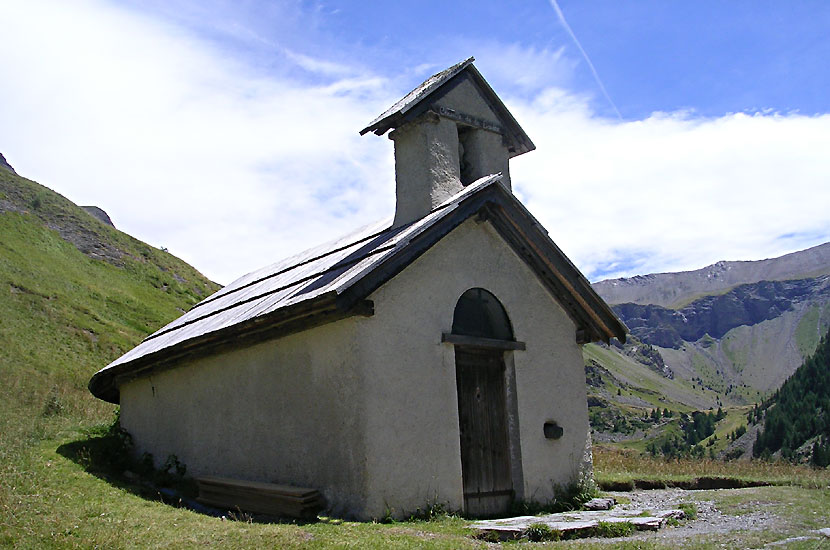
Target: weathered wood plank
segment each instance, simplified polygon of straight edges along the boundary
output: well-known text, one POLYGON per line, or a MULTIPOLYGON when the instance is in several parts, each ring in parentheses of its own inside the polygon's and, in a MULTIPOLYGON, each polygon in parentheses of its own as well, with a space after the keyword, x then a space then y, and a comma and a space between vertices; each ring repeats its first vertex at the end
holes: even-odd
POLYGON ((504 350, 526 350, 526 343, 519 341, 503 340, 471 336, 448 333, 443 333, 441 342, 450 343, 455 345, 504 350))
POLYGON ((503 359, 500 353, 493 351, 456 348, 456 368, 461 446, 462 475, 466 514, 477 516, 492 516, 506 512, 513 495, 512 473, 510 464, 508 432, 506 418, 506 400, 503 359))
POLYGON ((326 505, 322 495, 315 489, 244 480, 207 476, 196 479, 199 490, 198 502, 211 506, 233 510, 238 509, 244 511, 279 516, 288 516, 300 518, 313 518, 326 505))

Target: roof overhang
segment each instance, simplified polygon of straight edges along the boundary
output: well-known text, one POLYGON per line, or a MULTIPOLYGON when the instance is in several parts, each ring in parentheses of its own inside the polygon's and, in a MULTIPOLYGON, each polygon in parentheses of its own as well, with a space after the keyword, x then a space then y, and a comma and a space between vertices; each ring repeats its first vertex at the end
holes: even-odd
POLYGON ((381 260, 370 264, 341 287, 222 329, 205 333, 126 361, 118 360, 95 374, 90 381, 89 388, 93 395, 109 402, 118 403, 120 398, 118 386, 125 381, 155 371, 174 367, 185 361, 283 336, 356 315, 368 316, 373 314, 373 305, 366 299, 377 289, 404 269, 459 225, 472 217, 491 224, 515 252, 530 268, 575 323, 577 342, 608 341, 614 336, 624 342, 627 329, 579 271, 551 239, 545 229, 501 182, 499 175, 492 175, 475 182, 410 226, 394 230, 395 235, 406 234, 406 238, 389 245, 381 260))

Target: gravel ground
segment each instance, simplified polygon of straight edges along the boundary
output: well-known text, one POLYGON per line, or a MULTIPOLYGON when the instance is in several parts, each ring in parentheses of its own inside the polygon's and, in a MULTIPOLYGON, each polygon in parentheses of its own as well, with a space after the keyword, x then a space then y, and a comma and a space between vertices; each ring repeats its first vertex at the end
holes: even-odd
MULTIPOLYGON (((618 504, 619 509, 643 509, 650 510, 675 508, 681 503, 695 503, 697 510, 697 519, 684 522, 681 526, 664 528, 656 533, 641 533, 631 538, 681 538, 743 530, 777 529, 783 522, 780 517, 762 508, 752 512, 739 515, 728 515, 719 510, 711 499, 711 491, 692 491, 674 488, 661 490, 642 490, 630 492, 608 493, 622 501, 630 500, 630 503, 618 504)), ((743 489, 725 489, 724 491, 746 491, 743 489)))

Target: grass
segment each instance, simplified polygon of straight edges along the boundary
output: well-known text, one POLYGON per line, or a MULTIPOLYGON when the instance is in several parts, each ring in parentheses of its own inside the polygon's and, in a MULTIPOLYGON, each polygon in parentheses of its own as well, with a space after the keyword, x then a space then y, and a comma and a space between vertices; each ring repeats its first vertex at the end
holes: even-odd
POLYGON ((446 516, 427 521, 400 522, 392 525, 338 521, 324 521, 313 523, 252 523, 228 521, 195 513, 186 509, 165 504, 150 490, 90 471, 82 464, 59 454, 56 449, 74 442, 79 433, 68 430, 54 439, 47 439, 30 448, 3 472, 4 490, 0 502, 0 547, 37 548, 105 547, 110 548, 167 548, 190 547, 243 548, 316 548, 346 547, 377 548, 393 547, 415 548, 427 545, 431 548, 474 548, 478 543, 469 537, 465 520, 446 516))
MULTIPOLYGON (((64 420, 64 427, 49 437, 27 447, 12 464, 5 463, 0 481, 5 488, 0 497, 0 547, 41 548, 105 547, 110 548, 146 547, 160 548, 217 547, 233 549, 255 547, 311 548, 481 548, 485 543, 472 538, 464 520, 453 516, 434 514, 432 518, 397 522, 388 525, 327 519, 313 523, 292 522, 268 523, 229 521, 202 515, 164 503, 150 490, 112 477, 91 467, 92 462, 77 459, 84 454, 76 450, 75 458, 58 450, 86 439, 80 425, 68 425, 64 420)), ((809 480, 797 466, 760 464, 742 466, 738 474, 755 478, 780 478, 796 485, 784 487, 765 487, 740 491, 714 491, 701 493, 717 499, 718 505, 729 514, 771 505, 787 517, 794 529, 813 529, 824 525, 830 513, 830 492, 804 486, 826 487, 830 477, 827 472, 809 471, 809 480)), ((666 478, 714 473, 719 463, 683 461, 663 462, 640 457, 620 457, 620 453, 599 448, 594 451, 598 478, 614 473, 634 477, 649 473, 666 478)), ((688 548, 740 547, 758 539, 763 543, 783 538, 784 532, 770 532, 765 534, 747 533, 736 539, 734 534, 722 534, 684 543, 688 548)), ((670 548, 667 543, 650 540, 608 542, 601 545, 579 540, 579 548, 670 548)), ((594 535, 619 537, 628 535, 610 526, 594 535)), ((546 544, 565 547, 577 543, 563 541, 546 544)), ((519 542, 516 547, 534 544, 519 542)))
POLYGON ((636 530, 633 524, 627 521, 621 522, 611 522, 599 521, 597 527, 592 530, 591 535, 592 536, 604 537, 609 538, 624 537, 632 535, 636 530))
POLYGON ((595 477, 600 486, 631 483, 637 480, 672 482, 686 482, 702 477, 723 477, 749 482, 760 482, 775 485, 789 485, 812 489, 822 489, 830 487, 830 469, 818 469, 781 462, 767 462, 756 460, 749 461, 739 460, 729 462, 706 459, 675 459, 669 460, 644 456, 636 452, 595 445, 593 450, 595 477))
MULTIPOLYGON (((472 538, 465 520, 430 509, 425 518, 388 524, 359 523, 327 518, 314 522, 261 523, 243 514, 223 520, 166 503, 152 487, 126 480, 101 466, 97 453, 107 452, 94 427, 110 422, 114 407, 93 398, 85 388, 90 375, 217 287, 171 255, 105 226, 64 198, 31 181, 0 171, 0 194, 20 207, 19 211, 0 213, 0 452, 0 548, 42 549, 85 548, 447 548, 484 548, 486 543, 472 538), (122 255, 115 262, 88 257, 47 226, 68 225, 122 255)), ((827 524, 826 513, 815 515, 808 502, 817 502, 826 510, 830 509, 825 492, 801 487, 827 487, 827 473, 756 463, 742 474, 794 484, 752 494, 757 500, 772 501, 780 494, 779 507, 798 528, 827 524)), ((597 447, 594 455, 599 479, 634 479, 639 477, 694 476, 722 467, 731 469, 741 463, 672 463, 635 457, 597 447)), ((787 534, 777 531, 768 533, 724 534, 685 544, 691 548, 762 546, 787 534)), ((662 549, 678 546, 654 540, 625 540, 604 542, 578 541, 579 548, 662 549)), ((645 397, 679 382, 662 380, 657 373, 644 373, 637 383, 645 397)), ((751 505, 743 499, 718 491, 724 507, 736 511, 751 505)), ((546 546, 572 546, 572 542, 551 540, 546 546)), ((538 543, 517 541, 516 546, 538 547, 538 543)))
POLYGON ((20 441, 30 440, 30 430, 40 434, 44 423, 20 422, 22 418, 37 417, 47 410, 54 417, 48 425, 61 424, 62 419, 83 420, 92 425, 111 416, 112 406, 90 399, 86 384, 93 373, 129 349, 146 336, 218 288, 186 263, 99 222, 70 201, 38 184, 0 170, 0 185, 6 198, 20 210, 0 213, 0 392, 0 406, 5 413, 0 421, 0 449, 14 449, 20 441), (50 227, 70 228, 73 235, 94 250, 109 251, 109 261, 85 254, 50 227))
POLYGON ((680 503, 677 507, 685 513, 685 519, 689 520, 693 520, 697 518, 697 508, 695 504, 691 503, 680 503))
POLYGON ((801 319, 796 327, 795 334, 796 344, 799 351, 804 358, 814 353, 822 335, 827 332, 827 311, 830 307, 826 304, 813 304, 801 319))
POLYGON ((551 528, 543 523, 535 523, 528 526, 522 533, 522 538, 533 542, 556 541, 562 539, 562 533, 559 531, 551 528))
MULTIPOLYGON (((712 400, 703 393, 692 389, 691 384, 679 379, 669 379, 656 372, 644 365, 611 350, 595 344, 588 344, 583 347, 583 352, 586 362, 592 359, 608 370, 618 379, 624 382, 628 386, 622 389, 625 394, 635 395, 653 407, 667 408, 682 412, 690 412, 694 410, 682 401, 712 400)), ((641 415, 642 408, 629 407, 633 410, 639 410, 641 415)), ((616 387, 612 387, 611 392, 616 395, 616 387)))
POLYGON ((36 183, 0 169, 0 189, 13 210, 0 213, 0 395, 0 526, 0 540, 10 540, 6 535, 43 487, 29 481, 38 462, 31 453, 46 441, 51 442, 53 451, 60 445, 61 435, 103 422, 112 416, 113 406, 93 398, 85 387, 91 375, 140 341, 144 336, 172 319, 218 287, 182 261, 103 224, 66 199, 36 183), (65 236, 99 255, 85 254, 53 228, 61 228, 65 236))
POLYGON ((722 420, 717 423, 715 433, 700 444, 706 446, 713 437, 718 437, 712 447, 716 453, 724 449, 730 444, 729 435, 741 426, 748 426, 746 415, 753 408, 750 406, 727 408, 723 409, 726 415, 722 420))

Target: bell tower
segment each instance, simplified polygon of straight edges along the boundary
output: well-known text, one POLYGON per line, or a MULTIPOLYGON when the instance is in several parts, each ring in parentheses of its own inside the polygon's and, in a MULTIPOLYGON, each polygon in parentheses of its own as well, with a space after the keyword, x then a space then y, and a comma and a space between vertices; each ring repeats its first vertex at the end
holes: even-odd
POLYGON ((395 227, 407 224, 419 219, 460 190, 482 177, 501 172, 503 184, 510 188, 509 159, 534 149, 534 145, 474 65, 472 57, 429 78, 362 130, 361 135, 371 132, 381 136, 390 129, 389 138, 394 142, 396 189, 395 227))

